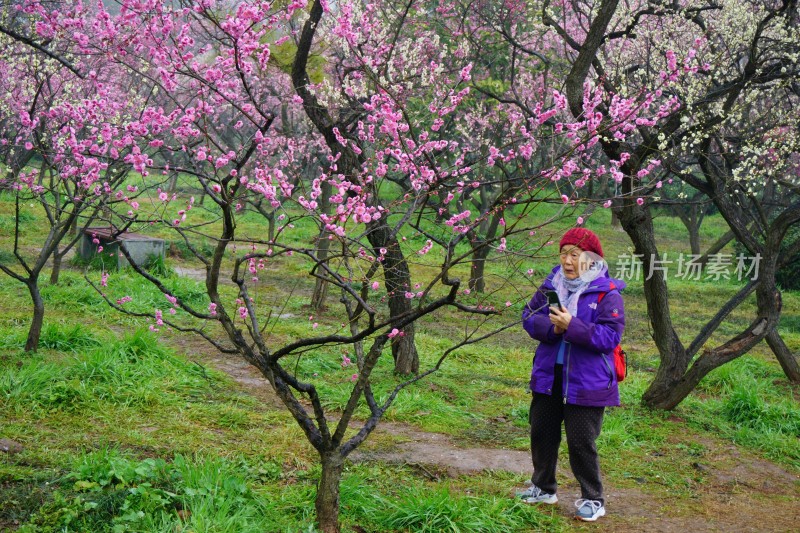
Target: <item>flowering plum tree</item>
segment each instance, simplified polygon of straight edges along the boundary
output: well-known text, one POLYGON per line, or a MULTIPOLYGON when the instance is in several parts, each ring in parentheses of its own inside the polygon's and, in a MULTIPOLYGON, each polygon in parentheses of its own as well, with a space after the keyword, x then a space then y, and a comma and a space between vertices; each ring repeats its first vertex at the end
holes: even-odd
MULTIPOLYGON (((151 200, 113 213, 119 227, 157 224, 177 233, 205 267, 208 308, 200 308, 170 288, 168 282, 134 264, 134 269, 165 294, 166 308, 156 310, 153 329, 169 326, 201 335, 222 351, 241 354, 264 374, 321 457, 322 469, 316 504, 320 527, 327 531, 338 530, 338 486, 345 458, 369 435, 400 390, 438 368, 444 357, 418 376, 374 391, 371 376, 385 348, 404 342, 416 321, 447 306, 471 315, 497 315, 495 307, 461 302, 454 244, 440 255, 443 262, 423 288, 412 286, 402 244, 409 232, 409 220, 443 181, 463 182, 469 171, 458 143, 437 137, 434 121, 455 111, 464 96, 462 69, 443 69, 446 52, 421 39, 400 38, 387 49, 376 36, 399 33, 368 7, 340 3, 334 15, 317 1, 307 13, 304 2, 282 5, 258 1, 234 4, 210 3, 177 9, 158 2, 123 2, 118 15, 110 16, 100 8, 94 17, 105 20, 106 28, 91 45, 151 96, 128 121, 107 157, 129 164, 152 186, 163 185, 171 174, 205 193, 207 203, 201 209, 192 198, 156 189, 151 200), (312 278, 323 278, 340 292, 343 321, 310 325, 306 335, 293 339, 273 339, 268 333, 286 294, 263 284, 264 268, 290 262, 306 266, 312 278), (286 363, 291 359, 336 345, 354 350, 343 363, 354 368, 352 392, 336 423, 330 421, 313 378, 286 363), (315 32, 319 31, 328 50, 325 83, 312 83, 308 61, 315 32), (278 212, 274 234, 249 233, 240 227, 254 207, 278 212), (296 228, 312 226, 332 245, 326 258, 293 235, 296 228), (295 42, 290 76, 271 57, 283 44, 295 42), (410 113, 416 98, 427 98, 428 124, 416 123, 410 113), (386 190, 395 176, 406 175, 413 192, 399 195, 386 190), (354 435, 346 435, 358 404, 366 405, 367 417, 354 435), (215 243, 210 257, 197 244, 206 237, 215 243), (237 291, 231 298, 222 279, 231 278, 237 291), (217 324, 225 335, 221 338, 206 323, 217 324), (457 154, 444 167, 442 154, 457 154), (381 298, 388 300, 388 315, 383 308, 381 298)), ((113 306, 128 313, 153 316, 135 309, 135 304, 112 279, 104 278, 98 288, 113 306)), ((460 234, 473 222, 461 212, 445 231, 460 234)), ((412 253, 432 258, 431 243, 412 253)))
MULTIPOLYGON (((37 350, 44 317, 44 303, 40 291, 39 278, 49 259, 53 258, 52 283, 57 281, 61 258, 73 247, 86 227, 96 218, 103 207, 113 203, 136 204, 136 187, 123 188, 130 166, 122 160, 130 151, 124 149, 111 161, 108 157, 114 142, 121 134, 121 124, 134 113, 140 101, 135 91, 120 85, 114 65, 89 57, 80 57, 80 40, 64 40, 47 28, 46 20, 35 16, 42 6, 19 3, 4 21, 1 35, 0 69, 4 72, 0 83, 4 97, 0 105, 0 153, 6 168, 0 179, 0 187, 14 195, 16 208, 14 228, 11 237, 3 239, 3 259, 0 263, 0 271, 27 286, 33 305, 33 315, 25 346, 26 351, 37 350), (38 247, 32 248, 23 243, 22 209, 29 204, 37 205, 46 220, 46 230, 38 247)), ((85 31, 82 6, 72 5, 60 10, 52 28, 68 19, 76 36, 85 31)))
POLYGON ((552 180, 545 171, 551 162, 567 158, 575 144, 552 130, 556 122, 550 114, 543 116, 541 109, 527 107, 533 102, 544 103, 547 110, 557 108, 547 84, 549 70, 548 47, 541 24, 530 18, 526 10, 516 3, 454 2, 433 12, 445 15, 432 21, 445 42, 461 42, 472 66, 468 81, 472 90, 461 111, 441 125, 446 136, 457 139, 470 153, 471 161, 480 171, 473 174, 471 187, 463 191, 449 190, 448 196, 455 195, 454 202, 433 204, 443 218, 451 217, 451 204, 457 213, 468 209, 480 222, 463 235, 471 247, 469 289, 482 293, 486 288, 485 264, 496 248, 488 243, 496 241, 499 233, 506 234, 506 224, 513 224, 517 217, 506 218, 505 210, 509 206, 519 206, 521 201, 562 203, 561 195, 572 196, 573 180, 552 180), (536 131, 536 142, 532 144, 528 131, 536 131))

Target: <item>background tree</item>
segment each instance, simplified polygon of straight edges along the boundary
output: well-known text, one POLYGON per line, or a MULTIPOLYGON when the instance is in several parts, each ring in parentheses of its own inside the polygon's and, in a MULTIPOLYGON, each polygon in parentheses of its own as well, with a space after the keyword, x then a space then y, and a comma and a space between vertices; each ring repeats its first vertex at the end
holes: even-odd
MULTIPOLYGON (((773 101, 777 93, 791 103, 798 74, 797 64, 791 58, 797 56, 797 2, 746 2, 740 5, 693 2, 682 6, 643 2, 622 7, 614 0, 596 3, 572 2, 557 6, 545 1, 542 17, 570 49, 571 64, 564 86, 574 117, 584 113, 586 85, 604 87, 609 97, 602 105, 609 110, 615 105, 614 94, 651 95, 664 101, 665 121, 657 126, 643 122, 631 131, 600 141, 604 152, 619 168, 624 201, 620 211, 622 224, 634 243, 635 251, 643 257, 644 270, 649 273, 654 259, 661 257, 653 237, 651 210, 636 190, 660 187, 643 170, 648 161, 666 160, 667 165, 689 153, 703 169, 705 183, 684 172, 681 177, 698 190, 708 193, 733 230, 753 254, 760 253, 763 268, 757 280, 746 285, 700 332, 686 348, 672 327, 667 286, 663 273, 655 269, 644 285, 653 334, 662 359, 657 375, 642 400, 651 407, 672 408, 680 402, 709 371, 743 354, 774 330, 780 314, 780 295, 774 283, 774 271, 779 260, 776 245, 798 220, 794 208, 787 209, 771 222, 761 221, 763 231, 758 239, 747 234, 754 213, 763 212, 757 196, 733 179, 733 159, 745 154, 728 151, 723 139, 748 135, 741 129, 768 115, 754 113, 753 100, 773 101), (729 341, 697 353, 728 314, 755 289, 758 307, 750 326, 729 341), (719 172, 717 157, 727 158, 730 172, 719 172), (740 201, 742 193, 748 197, 749 208, 740 201)), ((796 367, 796 361, 781 357, 784 368, 796 367)), ((799 375, 792 369, 788 374, 793 381, 799 375)), ((755 108, 767 111, 767 106, 758 104, 755 108)))

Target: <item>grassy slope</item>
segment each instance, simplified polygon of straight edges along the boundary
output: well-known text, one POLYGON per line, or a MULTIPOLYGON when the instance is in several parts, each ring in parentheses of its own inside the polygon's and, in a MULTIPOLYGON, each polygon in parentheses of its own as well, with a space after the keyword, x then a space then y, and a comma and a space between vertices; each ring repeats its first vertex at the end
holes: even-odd
MULTIPOLYGON (((175 353, 144 331, 146 323, 121 316, 103 306, 101 298, 87 290, 79 274, 67 272, 58 287, 44 287, 48 310, 42 350, 34 357, 21 353, 29 313, 25 290, 4 276, 0 282, 0 403, 0 437, 22 442, 26 451, 0 461, 0 529, 19 523, 25 531, 266 531, 295 531, 310 527, 316 457, 289 416, 240 391, 226 376, 192 363, 192 354, 175 353)), ((671 414, 648 412, 637 404, 658 360, 649 332, 640 281, 632 280, 625 294, 628 323, 625 342, 632 359, 632 374, 623 387, 624 408, 609 411, 600 444, 606 476, 615 487, 635 487, 642 478, 660 480, 673 496, 689 501, 704 477, 693 465, 711 452, 703 439, 720 437, 799 472, 800 406, 765 345, 708 377, 697 391, 671 414)), ((481 345, 465 347, 452 355, 437 375, 403 393, 386 419, 414 424, 426 430, 447 433, 466 444, 526 449, 527 382, 532 344, 517 328, 481 345)), ((517 504, 507 498, 509 488, 521 480, 501 472, 431 482, 410 466, 351 464, 343 482, 343 522, 372 531, 399 529, 439 531, 453 523, 465 530, 505 531, 567 527, 563 517, 517 504)), ((676 327, 685 342, 736 287, 735 283, 691 282, 669 278, 676 327)), ((292 291, 296 298, 281 310, 296 316, 279 321, 272 335, 286 339, 309 331, 304 304, 309 287, 300 269, 276 268, 263 276, 283 280, 276 303, 292 291)), ((339 365, 341 354, 333 348, 305 355, 296 362, 300 373, 317 374, 330 408, 345 402, 350 372, 339 365)), ((425 368, 462 332, 463 318, 448 313, 421 323, 417 340, 425 368)), ((161 297, 124 272, 115 276, 110 290, 132 295, 142 311, 163 305, 161 297)), ((601 234, 610 261, 629 250, 627 235, 608 226, 607 211, 595 213, 588 226, 601 234)), ((786 294, 781 331, 793 351, 800 349, 800 294, 786 294)), ((663 251, 688 253, 686 233, 676 221, 661 216, 655 221, 663 251)), ((741 307, 725 323, 711 344, 749 323, 748 306, 741 307)), ((192 280, 175 279, 170 282, 186 297, 203 306, 203 293, 192 280)), ((528 294, 503 293, 492 298, 512 302, 507 313, 517 316, 528 294)), ((709 218, 703 226, 703 240, 708 243, 725 230, 719 219, 709 218)), ((0 197, 0 238, 9 238, 10 203, 0 197)), ((554 260, 545 257, 519 266, 537 270, 529 290, 554 260)), ((33 212, 25 217, 27 246, 34 247, 38 216, 33 212)), ((376 371, 385 389, 395 382, 388 359, 376 371)), ((506 261, 490 265, 490 286, 510 271, 506 261)), ((337 328, 336 316, 317 316, 321 328, 337 328)), ((258 231, 256 220, 244 220, 245 230, 258 231)), ((409 251, 421 248, 421 239, 409 240, 409 251)), ((299 227, 300 239, 308 239, 313 232, 299 227)), ((412 266, 418 274, 427 268, 423 265, 412 266)))

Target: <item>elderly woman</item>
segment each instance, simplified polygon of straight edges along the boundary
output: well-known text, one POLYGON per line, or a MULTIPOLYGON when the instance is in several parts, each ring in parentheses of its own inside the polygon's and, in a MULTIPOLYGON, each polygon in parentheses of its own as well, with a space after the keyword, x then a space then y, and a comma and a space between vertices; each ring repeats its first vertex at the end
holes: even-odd
POLYGON ((581 488, 581 498, 576 501, 576 518, 593 522, 606 513, 596 443, 601 430, 605 406, 619 406, 618 385, 613 366, 613 351, 620 341, 624 328, 623 300, 620 293, 625 284, 608 276, 600 241, 596 234, 585 228, 574 228, 567 231, 560 241, 560 264, 552 270, 523 312, 523 327, 539 343, 534 356, 530 385, 533 396, 530 410, 532 462, 533 466, 532 485, 519 495, 525 503, 553 504, 557 502, 556 466, 563 422, 566 434, 571 469, 581 488))

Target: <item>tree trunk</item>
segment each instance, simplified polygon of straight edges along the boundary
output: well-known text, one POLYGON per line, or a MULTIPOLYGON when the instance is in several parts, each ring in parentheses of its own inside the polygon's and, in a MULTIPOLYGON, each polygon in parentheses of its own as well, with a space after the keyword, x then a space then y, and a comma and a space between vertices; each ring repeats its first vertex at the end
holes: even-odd
POLYGON ((691 254, 699 257, 701 253, 699 231, 704 215, 705 206, 699 206, 698 203, 701 194, 698 193, 693 196, 692 201, 689 205, 672 205, 671 213, 676 213, 686 228, 688 233, 690 244, 691 254))
POLYGON ((776 357, 790 382, 796 383, 800 383, 800 366, 796 357, 784 342, 776 328, 774 328, 766 335, 766 340, 776 357))
POLYGON ((176 192, 177 188, 178 174, 177 172, 173 172, 168 181, 167 189, 168 193, 172 194, 176 192))
POLYGON ((705 353, 697 359, 688 371, 668 389, 654 389, 653 383, 643 397, 643 404, 651 408, 669 410, 674 408, 689 395, 709 372, 739 357, 751 349, 763 336, 762 330, 769 324, 765 319, 757 319, 745 332, 721 346, 705 353))
POLYGON ((772 309, 767 316, 759 315, 746 331, 722 345, 702 354, 682 377, 671 388, 655 390, 652 385, 645 394, 643 402, 647 407, 669 410, 675 407, 692 392, 703 378, 711 371, 743 355, 764 338, 764 331, 768 328, 774 328, 779 318, 779 311, 772 309))
POLYGON ((621 222, 620 218, 616 209, 612 209, 611 212, 611 226, 614 228, 618 228, 621 226, 621 222))
MULTIPOLYGON (((391 230, 382 218, 382 220, 370 227, 367 238, 378 256, 380 248, 385 248, 387 252, 384 257, 383 266, 384 277, 389 297, 388 306, 392 320, 412 311, 412 300, 405 297, 405 293, 412 290, 410 272, 397 239, 391 236, 391 230)), ((403 329, 403 336, 394 337, 392 345, 392 353, 395 364, 395 372, 401 375, 408 375, 419 371, 419 358, 414 339, 414 323, 406 325, 403 329)))
POLYGON ((701 254, 700 242, 699 229, 699 223, 698 225, 697 220, 693 215, 691 222, 686 225, 689 235, 689 240, 690 244, 691 254, 698 256, 701 254))
MULTIPOLYGON (((309 13, 309 18, 305 21, 292 68, 292 80, 297 95, 301 97, 306 114, 320 132, 334 155, 338 155, 337 168, 343 174, 353 176, 359 175, 362 159, 350 147, 340 144, 333 130, 339 125, 341 130, 346 130, 346 126, 336 123, 328 110, 309 89, 310 82, 306 69, 311 47, 317 26, 323 14, 323 8, 320 0, 315 0, 309 13)), ((385 219, 369 223, 367 237, 377 256, 381 247, 387 250, 382 266, 389 296, 390 319, 394 319, 410 312, 412 308, 411 301, 405 297, 405 292, 411 290, 410 271, 396 237, 392 233, 385 219)), ((417 372, 419 368, 419 359, 414 342, 414 325, 410 324, 404 328, 404 336, 395 339, 392 348, 396 372, 403 375, 417 372)), ((378 193, 374 190, 374 202, 378 205, 378 193)))
POLYGON ((317 493, 315 501, 315 507, 320 531, 327 533, 339 533, 340 483, 343 469, 344 459, 339 451, 328 451, 320 454, 322 467, 321 476, 317 488, 317 493))
POLYGON ((663 395, 668 393, 682 378, 688 365, 688 357, 685 349, 673 328, 670 316, 668 288, 663 272, 654 269, 653 276, 647 276, 652 258, 660 257, 655 240, 651 214, 648 206, 627 205, 620 212, 621 224, 635 246, 635 254, 641 254, 644 277, 644 292, 649 318, 653 328, 652 335, 661 356, 661 360, 656 376, 643 396, 643 403, 648 406, 654 406, 663 395))
POLYGON ((693 226, 689 228, 689 238, 690 244, 691 254, 695 256, 700 256, 700 247, 699 228, 693 226))
MULTIPOLYGON (((398 374, 403 375, 407 375, 416 374, 419 370, 419 356, 416 349, 414 337, 416 332, 412 323, 404 327, 403 331, 404 335, 393 339, 392 346, 392 353, 395 363, 394 371, 398 374)), ((410 304, 403 305, 403 313, 406 308, 410 308, 410 304)), ((392 307, 392 300, 390 300, 390 312, 392 307)), ((392 312, 391 315, 394 316, 399 313, 392 312)))
POLYGON ((702 379, 711 371, 739 357, 750 350, 776 328, 779 320, 782 306, 780 293, 776 288, 775 277, 780 238, 768 234, 768 242, 763 251, 762 265, 759 274, 759 283, 756 289, 757 315, 749 327, 731 340, 713 349, 704 351, 680 379, 671 383, 669 388, 654 390, 653 384, 644 395, 643 403, 650 407, 670 410, 676 406, 692 392, 702 379))
POLYGON ((695 263, 703 265, 707 264, 711 256, 720 252, 730 241, 734 239, 735 235, 733 231, 730 230, 724 234, 713 244, 709 248, 695 263))
POLYGON ((276 222, 275 217, 275 212, 273 211, 266 217, 268 222, 268 242, 274 242, 276 222))
POLYGON ((485 289, 485 280, 484 276, 485 270, 485 264, 489 251, 489 247, 480 245, 485 243, 482 239, 481 241, 473 244, 473 249, 471 263, 470 279, 468 285, 470 290, 479 293, 483 293, 485 289))
MULTIPOLYGON (((470 276, 468 287, 477 292, 483 293, 485 289, 485 262, 491 250, 487 243, 495 239, 498 231, 501 215, 495 214, 491 216, 488 224, 484 223, 476 230, 482 232, 482 235, 473 233, 469 234, 472 251, 472 256, 470 276)), ((481 189, 481 209, 483 213, 488 209, 489 201, 486 197, 485 190, 481 189)))
POLYGON ((50 279, 50 284, 57 285, 59 280, 60 272, 62 263, 63 255, 59 253, 59 249, 57 246, 52 256, 53 258, 53 264, 50 279))
POLYGON ((37 351, 42 328, 45 309, 43 300, 36 280, 31 281, 29 280, 26 284, 29 290, 33 304, 33 316, 25 346, 25 352, 37 351))
MULTIPOLYGON (((324 308, 328 290, 328 280, 318 277, 316 279, 314 291, 311 300, 311 306, 317 314, 324 308)), ((330 241, 327 237, 331 234, 323 225, 318 236, 317 243, 317 259, 320 265, 327 263, 327 260, 330 247, 330 241)), ((329 215, 331 210, 330 197, 332 193, 332 186, 326 179, 321 185, 320 207, 322 213, 329 215)), ((324 270, 318 266, 316 270, 318 274, 326 277, 324 270)))
MULTIPOLYGON (((327 297, 329 284, 327 280, 318 277, 315 281, 315 285, 311 300, 311 308, 317 313, 321 312, 325 307, 325 302, 327 297)), ((318 260, 322 263, 327 261, 328 251, 330 243, 327 237, 327 232, 323 230, 319 239, 318 260)), ((319 275, 324 275, 322 267, 317 269, 319 275)))

